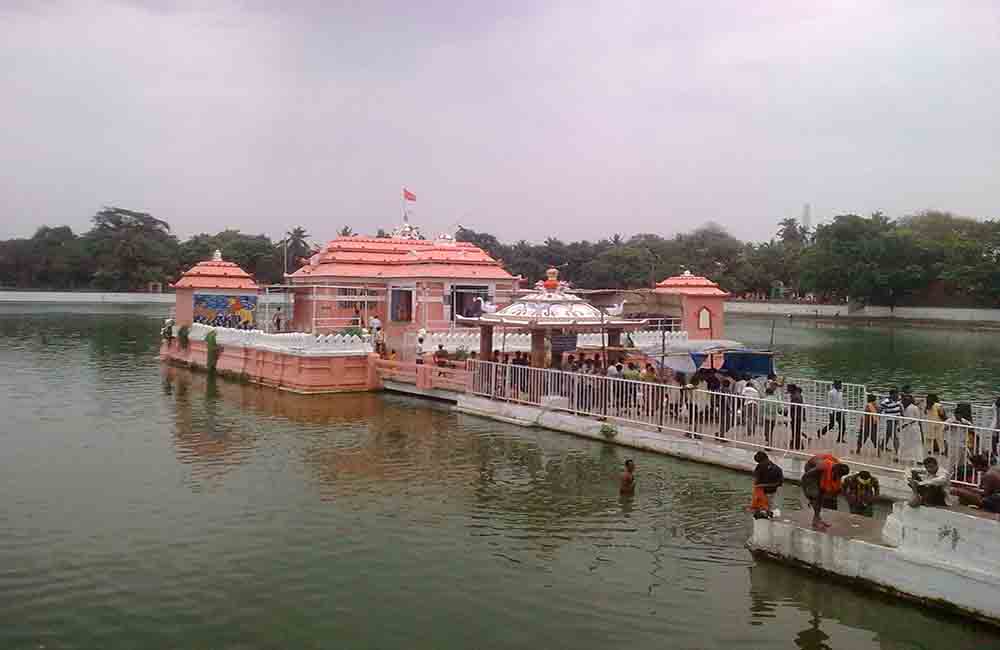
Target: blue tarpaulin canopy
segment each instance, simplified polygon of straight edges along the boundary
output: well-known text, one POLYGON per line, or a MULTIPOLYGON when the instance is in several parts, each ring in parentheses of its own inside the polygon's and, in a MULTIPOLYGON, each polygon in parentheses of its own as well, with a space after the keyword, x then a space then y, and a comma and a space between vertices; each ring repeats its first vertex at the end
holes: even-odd
POLYGON ((765 350, 753 350, 736 341, 722 340, 698 340, 694 341, 673 341, 662 351, 655 349, 660 346, 642 346, 642 351, 657 364, 680 372, 691 373, 702 366, 710 356, 723 356, 723 363, 720 369, 740 374, 749 374, 753 376, 765 376, 775 372, 773 352, 765 350))
POLYGON ((766 376, 774 373, 773 353, 748 350, 741 351, 725 351, 724 356, 724 361, 721 369, 739 374, 748 374, 752 376, 766 376))

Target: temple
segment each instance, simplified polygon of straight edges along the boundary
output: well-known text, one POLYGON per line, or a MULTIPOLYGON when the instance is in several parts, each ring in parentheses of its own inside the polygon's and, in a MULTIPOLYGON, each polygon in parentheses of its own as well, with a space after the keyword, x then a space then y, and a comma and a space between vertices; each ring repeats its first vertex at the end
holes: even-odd
POLYGON ((340 237, 331 241, 304 266, 289 276, 285 287, 294 297, 293 315, 289 325, 291 330, 321 334, 339 331, 351 326, 366 327, 375 316, 381 321, 388 342, 399 346, 405 333, 423 329, 451 328, 458 317, 482 313, 484 304, 489 308, 509 303, 517 290, 519 281, 479 247, 444 236, 434 240, 415 239, 412 228, 397 229, 390 238, 340 237))
POLYGON ((200 262, 182 274, 176 283, 171 285, 176 291, 175 318, 178 325, 190 325, 194 323, 239 328, 251 328, 256 326, 256 313, 259 289, 252 277, 236 264, 222 259, 221 251, 216 250, 212 259, 200 262))

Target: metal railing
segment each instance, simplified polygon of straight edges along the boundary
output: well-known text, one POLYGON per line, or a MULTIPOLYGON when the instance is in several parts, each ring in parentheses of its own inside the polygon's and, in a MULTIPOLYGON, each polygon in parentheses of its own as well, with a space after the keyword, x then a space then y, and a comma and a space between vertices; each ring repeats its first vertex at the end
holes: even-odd
POLYGON ((667 431, 687 437, 783 452, 804 457, 819 453, 833 453, 850 464, 898 474, 906 473, 927 455, 937 455, 950 470, 954 482, 977 483, 968 459, 974 453, 983 453, 995 459, 999 431, 953 421, 945 422, 784 401, 777 395, 755 398, 674 385, 479 361, 468 361, 471 394, 593 417, 623 421, 658 431, 667 431))

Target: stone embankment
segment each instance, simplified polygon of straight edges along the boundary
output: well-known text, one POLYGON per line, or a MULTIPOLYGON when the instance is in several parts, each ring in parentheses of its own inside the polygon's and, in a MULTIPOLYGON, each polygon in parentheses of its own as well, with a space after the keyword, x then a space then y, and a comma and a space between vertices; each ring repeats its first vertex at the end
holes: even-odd
POLYGON ((867 306, 853 309, 847 304, 833 305, 802 303, 739 301, 730 301, 725 304, 725 313, 734 315, 791 318, 842 319, 849 321, 906 322, 944 324, 980 324, 1000 327, 1000 309, 966 308, 910 307, 867 306))

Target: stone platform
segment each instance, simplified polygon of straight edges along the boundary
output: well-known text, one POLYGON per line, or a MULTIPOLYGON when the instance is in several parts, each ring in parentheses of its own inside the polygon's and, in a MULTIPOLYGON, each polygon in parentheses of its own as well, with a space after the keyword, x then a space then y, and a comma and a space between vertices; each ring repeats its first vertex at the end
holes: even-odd
POLYGON ((755 520, 748 547, 756 555, 794 565, 866 588, 880 591, 930 607, 971 617, 1000 626, 1000 537, 996 515, 960 508, 912 508, 904 503, 896 503, 884 525, 873 519, 841 512, 824 511, 823 517, 832 527, 822 532, 811 529, 812 512, 800 511, 772 520, 755 520))

